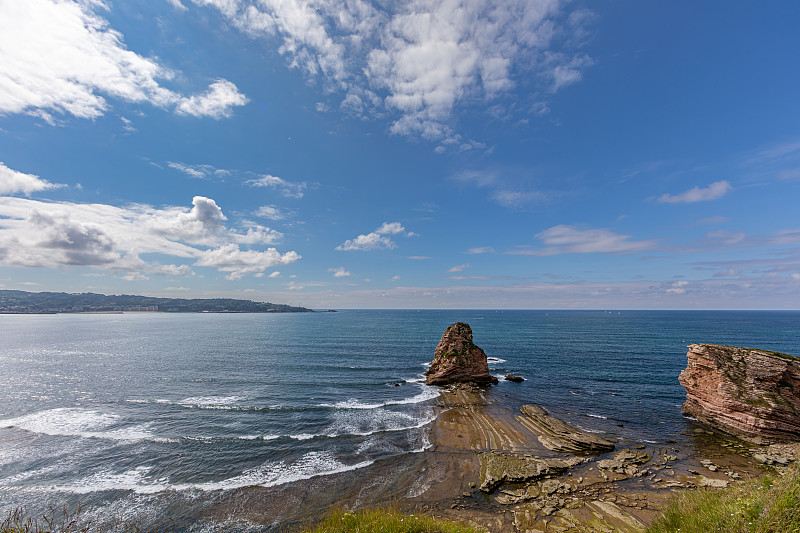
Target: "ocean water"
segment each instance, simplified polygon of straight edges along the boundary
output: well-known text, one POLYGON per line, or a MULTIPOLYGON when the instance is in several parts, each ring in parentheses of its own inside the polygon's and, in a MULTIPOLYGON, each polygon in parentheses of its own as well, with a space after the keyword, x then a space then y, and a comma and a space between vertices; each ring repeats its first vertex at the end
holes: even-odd
MULTIPOLYGON (((681 443, 690 425, 679 409, 685 394, 676 377, 685 366, 687 343, 706 342, 762 348, 800 355, 800 312, 506 311, 369 311, 308 314, 208 314, 0 315, 0 513, 21 506, 35 513, 53 507, 81 505, 83 516, 97 522, 109 516, 148 525, 178 513, 186 516, 230 491, 251 486, 276 486, 314 477, 363 468, 383 459, 422 452, 430 447, 428 436, 439 388, 425 386, 423 372, 445 327, 458 320, 471 324, 475 342, 487 352, 494 375, 516 374, 526 377, 525 383, 499 382, 491 396, 514 410, 524 403, 537 403, 583 429, 604 433, 626 442, 681 443)), ((203 523, 195 529, 214 529, 215 524, 203 523)))

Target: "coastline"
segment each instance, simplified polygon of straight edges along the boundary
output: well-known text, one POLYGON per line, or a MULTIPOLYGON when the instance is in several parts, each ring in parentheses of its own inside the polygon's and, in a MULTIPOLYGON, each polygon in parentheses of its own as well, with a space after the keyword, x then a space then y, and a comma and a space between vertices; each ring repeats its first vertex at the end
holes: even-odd
POLYGON ((198 521, 209 520, 229 526, 245 523, 278 531, 300 529, 313 523, 332 505, 350 509, 391 503, 405 510, 472 525, 492 532, 543 531, 566 531, 577 526, 625 532, 641 531, 653 521, 664 504, 675 492, 699 487, 720 487, 767 472, 769 468, 753 457, 760 452, 784 458, 797 452, 796 444, 788 449, 758 447, 692 422, 690 445, 618 442, 615 451, 594 455, 579 455, 553 451, 542 445, 537 434, 490 389, 460 386, 443 390, 435 401, 437 416, 430 426, 431 445, 427 450, 382 460, 360 469, 307 479, 275 487, 250 487, 236 490, 205 509, 198 521), (504 482, 491 490, 481 490, 489 457, 507 457, 529 462, 572 459, 576 464, 559 473, 535 477, 529 480, 504 482), (639 458, 631 463, 617 458, 624 449, 639 458))

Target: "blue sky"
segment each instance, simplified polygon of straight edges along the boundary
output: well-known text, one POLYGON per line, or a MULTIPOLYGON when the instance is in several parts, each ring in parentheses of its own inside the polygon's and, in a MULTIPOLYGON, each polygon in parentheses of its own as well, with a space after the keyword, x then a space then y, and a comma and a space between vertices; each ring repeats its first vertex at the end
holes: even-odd
POLYGON ((800 300, 800 34, 797 2, 475 1, 125 0, 0 0, 0 288, 189 297, 233 297, 326 308, 798 309, 800 300))

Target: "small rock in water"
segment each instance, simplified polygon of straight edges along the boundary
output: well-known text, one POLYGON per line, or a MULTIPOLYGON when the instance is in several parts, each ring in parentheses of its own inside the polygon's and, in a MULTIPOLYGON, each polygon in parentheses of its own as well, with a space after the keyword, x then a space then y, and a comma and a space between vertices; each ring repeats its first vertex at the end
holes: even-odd
POLYGON ((505 380, 515 382, 522 382, 526 380, 522 377, 510 374, 505 376, 505 380))

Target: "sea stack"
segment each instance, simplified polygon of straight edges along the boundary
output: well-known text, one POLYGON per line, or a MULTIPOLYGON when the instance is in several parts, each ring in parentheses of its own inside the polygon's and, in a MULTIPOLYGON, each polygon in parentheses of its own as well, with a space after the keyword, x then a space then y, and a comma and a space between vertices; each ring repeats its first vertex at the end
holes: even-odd
POLYGON ((484 351, 473 343, 473 336, 471 328, 467 323, 457 322, 447 328, 435 350, 434 358, 429 369, 426 373, 426 382, 430 385, 443 385, 470 382, 482 384, 499 382, 489 373, 487 357, 484 351))
POLYGON ((682 410, 701 421, 733 435, 758 444, 765 444, 784 441, 800 441, 800 361, 797 357, 770 351, 709 344, 693 344, 688 346, 688 366, 680 373, 679 382, 686 388, 687 398, 682 410))

